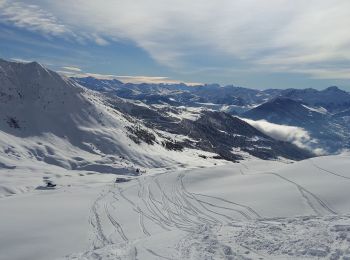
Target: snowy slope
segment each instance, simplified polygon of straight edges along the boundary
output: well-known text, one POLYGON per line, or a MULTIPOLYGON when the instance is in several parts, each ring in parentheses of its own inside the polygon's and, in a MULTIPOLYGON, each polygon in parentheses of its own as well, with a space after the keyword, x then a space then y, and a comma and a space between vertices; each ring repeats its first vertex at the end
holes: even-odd
MULTIPOLYGON (((350 255, 350 177, 348 169, 350 165, 350 154, 344 154, 339 156, 320 157, 290 164, 279 162, 256 160, 249 160, 242 163, 195 170, 150 173, 133 179, 128 182, 113 184, 111 176, 105 175, 98 176, 90 175, 67 177, 68 172, 61 172, 61 187, 51 191, 38 190, 21 195, 10 196, 0 199, 1 214, 0 219, 0 259, 180 259, 331 259, 347 259, 350 255)), ((8 170, 8 174, 15 174, 16 170, 8 170)), ((5 176, 3 169, 0 176, 5 176)))
MULTIPOLYGON (((94 245, 98 249, 85 252, 83 256, 91 260, 100 255, 104 259, 122 258, 159 259, 165 258, 174 259, 226 259, 231 257, 240 259, 265 257, 280 259, 284 257, 326 257, 348 255, 350 243, 350 221, 349 216, 350 204, 347 198, 350 194, 350 174, 345 170, 350 164, 350 156, 328 157, 309 160, 289 165, 285 165, 272 162, 255 161, 209 169, 181 172, 170 172, 146 177, 127 183, 113 186, 95 203, 96 214, 101 224, 101 228, 97 230, 94 245)), ((82 255, 73 255, 69 258, 82 255)))
MULTIPOLYGON (((81 169, 109 173, 122 173, 135 172, 136 167, 152 168, 174 166, 192 159, 194 151, 186 151, 181 154, 167 150, 158 142, 151 146, 143 143, 137 144, 130 139, 126 128, 136 124, 142 127, 142 123, 106 106, 104 99, 97 94, 82 87, 72 81, 44 68, 39 64, 34 62, 28 64, 0 61, 0 148, 0 162, 7 167, 12 167, 22 163, 27 160, 33 162, 42 161, 48 164, 75 170, 81 169)), ((163 139, 153 132, 155 138, 163 139)))

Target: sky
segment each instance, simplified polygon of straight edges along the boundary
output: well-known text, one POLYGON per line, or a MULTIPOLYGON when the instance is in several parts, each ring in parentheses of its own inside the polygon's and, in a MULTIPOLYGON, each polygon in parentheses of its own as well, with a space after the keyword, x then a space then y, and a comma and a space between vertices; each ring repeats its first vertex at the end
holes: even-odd
POLYGON ((216 83, 261 89, 274 88, 316 88, 321 89, 335 85, 350 91, 350 0, 190 0, 62 0, 58 1, 40 0, 0 0, 0 58, 25 62, 34 60, 69 76, 92 75, 98 77, 116 78, 126 82, 163 82, 168 83, 185 82, 190 84, 205 83, 216 83))

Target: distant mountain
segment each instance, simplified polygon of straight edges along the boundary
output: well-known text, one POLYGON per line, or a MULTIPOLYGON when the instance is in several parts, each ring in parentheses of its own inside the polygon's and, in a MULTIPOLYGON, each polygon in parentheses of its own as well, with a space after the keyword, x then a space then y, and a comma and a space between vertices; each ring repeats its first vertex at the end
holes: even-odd
POLYGON ((201 98, 202 103, 211 103, 229 105, 233 105, 244 106, 263 103, 269 99, 270 95, 258 90, 232 86, 226 86, 222 87, 218 85, 206 85, 204 86, 199 86, 193 89, 192 93, 197 96, 201 98))
POLYGON ((302 127, 309 131, 317 139, 324 150, 332 153, 350 146, 348 126, 347 118, 340 117, 343 114, 350 109, 350 93, 342 90, 336 87, 330 87, 324 90, 306 89, 277 89, 257 90, 233 86, 232 85, 223 87, 217 84, 210 84, 192 87, 181 84, 133 84, 129 83, 125 84, 118 82, 102 80, 96 82, 88 78, 74 79, 84 86, 101 92, 110 96, 120 97, 132 100, 136 100, 152 106, 191 107, 225 112, 234 115, 238 115, 257 120, 264 119, 274 123, 302 127), (106 84, 110 87, 96 88, 101 85, 105 86, 106 84))
POLYGON ((221 86, 217 84, 208 84, 196 86, 188 86, 184 84, 142 84, 122 83, 118 81, 112 80, 94 79, 90 77, 84 78, 73 78, 76 82, 85 87, 110 95, 132 100, 137 100, 150 105, 161 104, 165 104, 173 106, 178 106, 203 107, 220 111, 224 111, 233 114, 243 112, 248 110, 253 106, 263 103, 280 93, 276 91, 269 92, 233 86, 221 86))
POLYGON ((350 93, 342 90, 335 86, 320 91, 313 89, 288 89, 281 92, 280 96, 288 98, 295 100, 301 101, 309 105, 319 107, 323 107, 330 112, 339 112, 345 109, 350 108, 350 93))
POLYGON ((141 84, 123 83, 117 80, 110 80, 96 79, 89 77, 84 78, 73 78, 76 82, 90 89, 96 90, 129 99, 138 100, 142 101, 148 104, 169 104, 177 106, 203 106, 212 108, 218 110, 225 109, 229 112, 244 112, 254 106, 262 104, 278 97, 291 99, 315 107, 322 107, 332 113, 336 113, 346 109, 350 108, 350 93, 342 90, 336 87, 330 87, 324 90, 306 89, 275 89, 259 90, 240 87, 231 85, 225 86, 221 86, 217 84, 209 84, 194 86, 188 86, 184 84, 141 84))
POLYGON ((326 119, 326 114, 315 108, 311 108, 299 101, 296 101, 292 99, 282 97, 278 97, 260 105, 242 114, 243 117, 246 117, 251 119, 258 120, 264 119, 268 121, 273 123, 290 125, 303 127, 309 125, 317 125, 321 122, 326 119))
POLYGON ((301 127, 308 131, 317 142, 315 145, 321 147, 326 151, 330 153, 336 152, 342 149, 350 147, 350 132, 346 122, 341 117, 342 113, 337 117, 327 112, 324 108, 308 106, 302 102, 287 98, 278 97, 252 109, 242 114, 241 116, 255 120, 266 120, 270 122, 282 125, 296 126, 301 127))
POLYGON ((90 77, 78 78, 73 78, 75 81, 84 86, 90 89, 99 91, 104 92, 112 92, 119 88, 119 87, 125 85, 120 81, 115 79, 109 80, 97 79, 93 77, 89 76, 90 77))
POLYGON ((81 85, 92 90, 96 90, 105 94, 112 95, 128 99, 137 100, 141 101, 148 104, 162 104, 181 105, 190 102, 195 96, 190 94, 191 90, 196 87, 191 87, 184 84, 151 84, 143 83, 139 84, 125 83, 125 84, 117 80, 113 79, 112 80, 98 79, 89 77, 81 78, 71 78, 75 81, 81 85))

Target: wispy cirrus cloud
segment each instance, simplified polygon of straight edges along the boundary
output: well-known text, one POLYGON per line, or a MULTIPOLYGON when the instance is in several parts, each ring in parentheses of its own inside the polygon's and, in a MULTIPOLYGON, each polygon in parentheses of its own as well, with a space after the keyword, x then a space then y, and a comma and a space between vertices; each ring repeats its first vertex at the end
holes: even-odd
POLYGON ((67 67, 63 67, 63 68, 67 70, 58 70, 57 72, 64 75, 68 77, 93 77, 99 79, 105 79, 110 80, 115 79, 119 80, 124 83, 130 83, 139 84, 143 83, 156 84, 177 84, 184 83, 190 86, 200 85, 203 83, 193 82, 188 82, 179 80, 175 80, 168 77, 160 76, 143 76, 119 75, 105 74, 91 73, 79 71, 75 71, 71 69, 67 69, 67 67))
MULTIPOLYGON (((57 10, 57 14, 76 26, 100 35, 104 35, 112 39, 126 39, 131 40, 144 49, 157 61, 168 66, 185 66, 193 56, 206 56, 210 53, 230 57, 230 59, 248 63, 252 66, 259 67, 269 70, 269 66, 273 66, 277 70, 282 66, 287 70, 292 71, 305 65, 305 74, 311 69, 319 69, 320 62, 327 71, 326 63, 350 62, 350 36, 347 31, 350 23, 350 2, 346 0, 329 1, 325 0, 312 0, 308 1, 300 0, 291 1, 287 0, 242 0, 194 1, 178 0, 175 5, 171 0, 146 0, 137 2, 122 0, 115 1, 109 0, 96 1, 90 0, 82 0, 70 1, 64 0, 54 2, 50 7, 57 10)), ((202 62, 201 67, 210 66, 209 61, 207 65, 202 62)))
POLYGON ((292 70, 290 71, 294 71, 298 73, 308 74, 309 75, 313 78, 318 79, 340 79, 349 80, 350 78, 350 69, 348 68, 344 68, 341 67, 337 68, 310 68, 302 69, 296 70, 298 69, 292 70))
POLYGON ((0 21, 24 29, 40 33, 47 37, 53 36, 58 37, 63 37, 67 39, 71 38, 81 43, 87 41, 91 41, 99 45, 104 46, 108 44, 107 40, 95 33, 79 32, 75 32, 75 28, 63 22, 64 18, 58 19, 54 13, 44 9, 39 5, 22 1, 0 0, 0 21))
POLYGON ((59 35, 73 33, 83 41, 87 39, 103 46, 115 41, 129 41, 144 50, 158 63, 176 70, 185 71, 192 69, 217 67, 217 69, 240 68, 249 71, 253 69, 265 72, 300 73, 319 78, 348 78, 348 73, 343 72, 350 61, 350 35, 347 28, 350 23, 350 2, 346 0, 308 0, 221 0, 213 1, 191 0, 177 0, 175 5, 172 0, 146 0, 140 1, 116 0, 78 0, 72 1, 66 0, 56 1, 34 0, 11 2, 2 0, 5 5, 5 20, 20 26, 39 31, 59 35))
POLYGON ((1 0, 0 3, 0 20, 8 23, 12 24, 17 27, 27 29, 45 34, 56 36, 61 35, 68 34, 72 33, 63 23, 59 22, 57 18, 52 14, 42 9, 38 6, 33 4, 29 5, 22 2, 18 2, 5 0, 1 0))
POLYGON ((116 80, 117 79, 125 83, 129 82, 130 83, 134 83, 138 84, 142 83, 146 83, 161 84, 159 83, 168 84, 175 84, 184 83, 190 86, 200 85, 203 83, 193 82, 189 82, 177 80, 172 79, 168 77, 164 77, 146 76, 116 76, 116 80))
POLYGON ((71 66, 66 66, 62 67, 62 69, 73 72, 73 73, 76 72, 81 72, 82 70, 80 68, 71 66))
POLYGON ((32 61, 20 58, 11 58, 11 60, 16 62, 23 63, 28 63, 32 61))

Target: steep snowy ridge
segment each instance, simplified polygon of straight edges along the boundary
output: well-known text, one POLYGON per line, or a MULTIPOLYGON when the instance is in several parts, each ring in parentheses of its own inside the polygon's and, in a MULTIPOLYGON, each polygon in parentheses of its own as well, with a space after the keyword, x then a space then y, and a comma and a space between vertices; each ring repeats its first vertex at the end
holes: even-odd
MULTIPOLYGON (((10 167, 28 160, 32 162, 39 161, 69 169, 82 169, 100 172, 124 174, 130 172, 134 173, 136 167, 162 167, 178 165, 180 160, 186 164, 186 157, 190 158, 193 152, 189 151, 180 155, 176 152, 167 150, 161 145, 157 144, 151 145, 137 144, 129 138, 126 128, 137 124, 142 126, 142 123, 135 119, 131 120, 119 112, 105 105, 104 99, 97 94, 84 88, 72 81, 46 69, 37 63, 24 64, 20 63, 1 61, 0 78, 1 83, 0 94, 1 101, 0 106, 0 136, 1 148, 0 153, 1 163, 10 167)), ((158 139, 162 138, 153 133, 158 139)))

